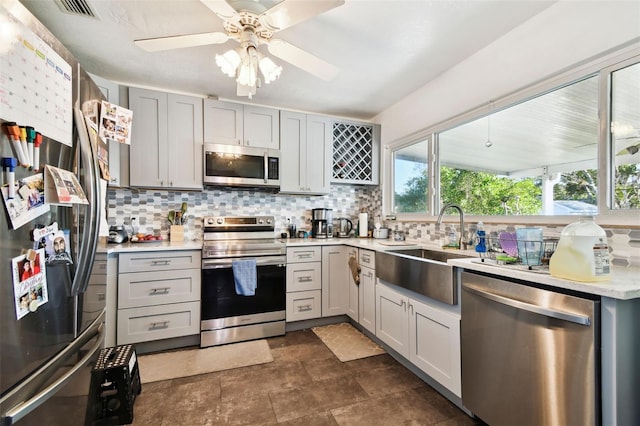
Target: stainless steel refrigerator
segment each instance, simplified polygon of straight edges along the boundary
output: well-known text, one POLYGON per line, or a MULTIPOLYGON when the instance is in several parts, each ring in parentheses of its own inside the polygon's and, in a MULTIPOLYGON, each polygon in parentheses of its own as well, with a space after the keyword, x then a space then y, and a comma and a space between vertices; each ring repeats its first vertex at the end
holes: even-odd
MULTIPOLYGON (((92 364, 104 343, 104 309, 83 309, 86 291, 94 259, 98 237, 98 212, 102 208, 97 157, 92 147, 84 121, 79 113, 85 100, 104 98, 98 88, 66 48, 16 0, 1 0, 0 5, 0 25, 5 29, 13 25, 33 34, 71 66, 72 105, 62 105, 72 110, 72 127, 71 146, 45 136, 40 149, 40 163, 71 171, 77 176, 89 203, 85 205, 63 206, 50 206, 50 210, 14 230, 7 208, 3 207, 0 222, 0 410, 3 424, 82 424, 84 421, 92 364), (45 265, 48 301, 17 320, 13 268, 13 261, 26 249, 34 249, 33 230, 57 222, 60 229, 69 230, 68 239, 73 264, 45 265)), ((27 71, 18 76, 16 68, 3 63, 0 70, 3 81, 18 78, 35 83, 43 74, 27 71)), ((3 133, 0 151, 2 157, 15 157, 13 147, 7 135, 3 133)), ((18 166, 15 170, 16 181, 31 176, 34 172, 18 166)), ((13 121, 7 112, 10 105, 4 105, 4 117, 0 117, 1 122, 13 121)), ((9 47, 3 33, 0 37, 0 49, 9 47)), ((0 93, 5 104, 13 100, 7 93, 0 93)))

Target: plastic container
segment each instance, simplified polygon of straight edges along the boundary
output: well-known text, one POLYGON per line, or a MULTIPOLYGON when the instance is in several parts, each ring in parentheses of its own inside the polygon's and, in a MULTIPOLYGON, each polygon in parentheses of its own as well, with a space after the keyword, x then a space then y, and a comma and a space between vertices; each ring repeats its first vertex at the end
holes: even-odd
POLYGON ((571 280, 588 282, 605 281, 610 280, 610 263, 607 239, 605 231, 593 221, 593 217, 581 217, 579 222, 572 223, 563 229, 556 249, 549 262, 549 271, 552 276, 571 280))
POLYGON ((451 246, 457 246, 458 244, 458 242, 457 233, 454 225, 451 225, 451 227, 450 231, 448 235, 448 245, 451 246))
POLYGON ((486 234, 482 222, 478 222, 477 227, 476 235, 477 237, 477 243, 475 247, 475 251, 479 253, 484 253, 487 251, 486 242, 486 234))

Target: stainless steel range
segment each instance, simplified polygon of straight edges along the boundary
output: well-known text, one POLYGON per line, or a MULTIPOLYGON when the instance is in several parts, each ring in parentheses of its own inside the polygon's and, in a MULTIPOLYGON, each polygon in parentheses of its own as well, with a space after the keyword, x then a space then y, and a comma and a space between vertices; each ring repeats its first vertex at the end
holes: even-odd
POLYGON ((225 217, 204 217, 204 238, 202 263, 201 316, 201 347, 206 347, 285 334, 286 284, 286 250, 284 242, 275 238, 275 219, 271 216, 254 216, 250 217, 229 216, 225 217), (256 283, 255 294, 250 296, 239 294, 234 283, 234 273, 232 268, 234 261, 256 259, 256 283))

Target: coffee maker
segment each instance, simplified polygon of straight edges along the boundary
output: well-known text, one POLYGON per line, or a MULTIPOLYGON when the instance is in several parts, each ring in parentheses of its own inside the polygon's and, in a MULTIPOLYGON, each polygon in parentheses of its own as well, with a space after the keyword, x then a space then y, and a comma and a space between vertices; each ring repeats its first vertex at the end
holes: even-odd
POLYGON ((313 238, 317 238, 321 239, 326 238, 333 238, 333 216, 332 209, 318 208, 316 209, 312 209, 312 227, 311 234, 313 238))

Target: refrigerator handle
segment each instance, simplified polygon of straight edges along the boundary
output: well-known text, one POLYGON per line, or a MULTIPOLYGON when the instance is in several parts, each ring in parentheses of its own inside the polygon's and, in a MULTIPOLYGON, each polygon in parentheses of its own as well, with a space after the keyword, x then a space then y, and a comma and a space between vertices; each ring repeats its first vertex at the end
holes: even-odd
POLYGON ((582 315, 569 312, 551 309, 499 295, 476 287, 468 284, 464 284, 463 288, 470 292, 482 297, 498 303, 534 313, 551 317, 575 323, 577 324, 589 326, 591 321, 589 316, 582 315))
POLYGON ((78 259, 78 268, 72 285, 71 294, 75 296, 86 291, 99 237, 98 214, 102 207, 102 201, 99 195, 98 165, 96 156, 88 136, 88 131, 78 100, 75 101, 74 112, 75 120, 78 137, 80 161, 84 167, 79 167, 79 170, 84 170, 85 193, 89 202, 88 207, 88 214, 84 216, 84 224, 78 259))
POLYGON ((40 392, 27 400, 22 402, 15 406, 5 413, 3 420, 7 425, 13 424, 21 419, 30 413, 50 398, 71 380, 74 378, 78 371, 85 367, 102 347, 104 342, 104 335, 105 331, 104 327, 100 325, 96 341, 90 348, 83 358, 81 359, 63 375, 40 392))

